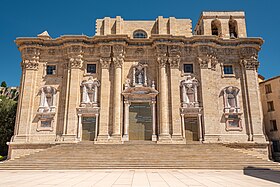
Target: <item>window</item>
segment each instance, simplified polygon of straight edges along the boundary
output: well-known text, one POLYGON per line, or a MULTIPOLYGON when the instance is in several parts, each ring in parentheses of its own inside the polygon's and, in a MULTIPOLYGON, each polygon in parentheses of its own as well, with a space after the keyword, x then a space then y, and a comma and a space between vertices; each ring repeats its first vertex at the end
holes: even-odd
POLYGON ((41 127, 46 128, 47 127, 51 127, 51 120, 44 120, 42 121, 41 122, 41 127))
POLYGON ((147 36, 146 32, 141 30, 138 30, 133 33, 133 38, 147 38, 147 36))
POLYGON ((271 84, 267 84, 269 85, 265 85, 265 88, 266 94, 271 93, 272 93, 271 84))
POLYGON ((87 73, 96 73, 96 64, 87 64, 87 73))
POLYGON ((225 129, 230 130, 241 130, 241 123, 240 125, 241 120, 239 116, 237 115, 239 114, 230 114, 229 116, 228 114, 227 121, 227 128, 225 129))
POLYGON ((55 75, 56 73, 56 66, 54 65, 47 65, 46 72, 47 75, 55 75))
POLYGON ((184 64, 184 68, 183 66, 184 70, 184 73, 193 73, 193 64, 184 64))
POLYGON ((227 75, 229 74, 233 74, 233 66, 231 65, 224 65, 224 74, 228 74, 227 75))
POLYGON ((267 102, 268 110, 268 112, 276 110, 274 108, 274 106, 273 101, 269 101, 271 102, 267 102))
POLYGON ((270 120, 270 131, 277 131, 278 130, 276 120, 270 120))

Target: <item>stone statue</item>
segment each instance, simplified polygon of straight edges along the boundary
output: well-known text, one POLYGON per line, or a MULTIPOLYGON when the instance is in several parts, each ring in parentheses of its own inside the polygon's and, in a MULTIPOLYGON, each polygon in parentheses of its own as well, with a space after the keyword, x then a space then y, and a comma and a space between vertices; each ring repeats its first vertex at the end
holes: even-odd
POLYGON ((185 107, 198 107, 199 105, 198 101, 197 94, 198 81, 197 81, 194 76, 193 79, 190 75, 186 77, 186 79, 181 82, 181 87, 182 87, 181 91, 182 99, 182 106, 185 107))
POLYGON ((96 88, 100 86, 100 84, 98 80, 93 80, 93 77, 89 77, 88 81, 83 81, 81 85, 82 89, 82 100, 81 105, 82 107, 89 106, 97 106, 98 88, 96 88))

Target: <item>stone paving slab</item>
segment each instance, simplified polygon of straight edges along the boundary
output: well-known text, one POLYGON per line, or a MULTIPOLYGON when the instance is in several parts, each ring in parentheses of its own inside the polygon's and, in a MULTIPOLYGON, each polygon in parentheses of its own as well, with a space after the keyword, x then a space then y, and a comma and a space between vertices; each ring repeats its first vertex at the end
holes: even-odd
POLYGON ((164 169, 120 169, 118 170, 100 170, 66 171, 62 170, 56 171, 52 170, 42 171, 43 170, 33 171, 0 171, 0 187, 29 187, 36 186, 49 187, 53 186, 66 187, 144 187, 203 187, 240 187, 259 187, 257 186, 266 187, 280 186, 280 171, 268 170, 190 170, 172 169, 168 170, 164 169))

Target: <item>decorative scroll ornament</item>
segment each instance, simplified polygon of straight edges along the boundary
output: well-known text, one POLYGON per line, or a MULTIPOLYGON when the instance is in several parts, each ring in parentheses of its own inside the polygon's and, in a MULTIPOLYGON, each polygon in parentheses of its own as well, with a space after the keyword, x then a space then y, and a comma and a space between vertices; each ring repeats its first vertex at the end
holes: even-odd
POLYGON ((245 47, 247 48, 241 48, 240 51, 240 55, 241 57, 246 59, 251 58, 253 57, 258 58, 258 50, 254 48, 250 47, 245 47))
POLYGON ((120 45, 114 45, 113 47, 113 51, 114 55, 118 55, 122 53, 123 55, 124 51, 124 46, 120 45))
POLYGON ((181 59, 180 55, 177 55, 173 57, 169 57, 168 59, 169 65, 170 63, 170 68, 179 68, 181 59))
POLYGON ((102 57, 104 58, 100 58, 100 64, 102 69, 109 69, 111 61, 111 58, 109 57, 102 57))
POLYGON ((156 51, 159 56, 165 56, 167 53, 167 46, 162 44, 156 46, 156 51))
POLYGON ((121 52, 118 56, 114 57, 113 58, 114 67, 117 68, 121 68, 123 64, 124 60, 124 56, 121 52))
POLYGON ((134 56, 140 57, 144 56, 145 52, 143 48, 137 48, 134 53, 136 55, 134 56))
POLYGON ((110 57, 111 55, 111 46, 107 45, 104 45, 100 47, 100 53, 102 57, 110 57))
POLYGON ((179 55, 180 57, 181 53, 181 47, 177 45, 171 45, 173 46, 169 46, 168 49, 169 56, 178 56, 179 55))
POLYGON ((210 69, 214 71, 216 70, 216 66, 218 62, 217 57, 213 55, 208 55, 207 53, 207 55, 203 57, 199 57, 197 58, 198 62, 199 63, 201 68, 204 69, 210 69))
POLYGON ((75 57, 70 57, 69 60, 69 64, 71 69, 75 69, 82 68, 83 64, 83 56, 84 55, 80 54, 75 57))

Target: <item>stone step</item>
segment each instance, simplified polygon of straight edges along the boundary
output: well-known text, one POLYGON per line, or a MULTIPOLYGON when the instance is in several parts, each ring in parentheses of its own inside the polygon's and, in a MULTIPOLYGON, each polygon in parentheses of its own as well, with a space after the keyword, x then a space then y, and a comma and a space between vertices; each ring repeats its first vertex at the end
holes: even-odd
POLYGON ((76 144, 63 144, 51 147, 45 150, 14 160, 10 160, 0 164, 0 170, 10 169, 13 170, 17 169, 22 170, 27 169, 34 170, 38 169, 42 170, 49 169, 110 169, 136 168, 150 169, 148 168, 161 169, 179 168, 186 169, 242 169, 249 166, 257 168, 272 168, 280 169, 279 165, 269 161, 252 156, 219 144, 203 144, 199 143, 195 144, 178 145, 160 144, 154 144, 150 142, 133 142, 125 144, 119 144, 115 145, 109 144, 94 144, 90 142, 83 142, 76 144))

